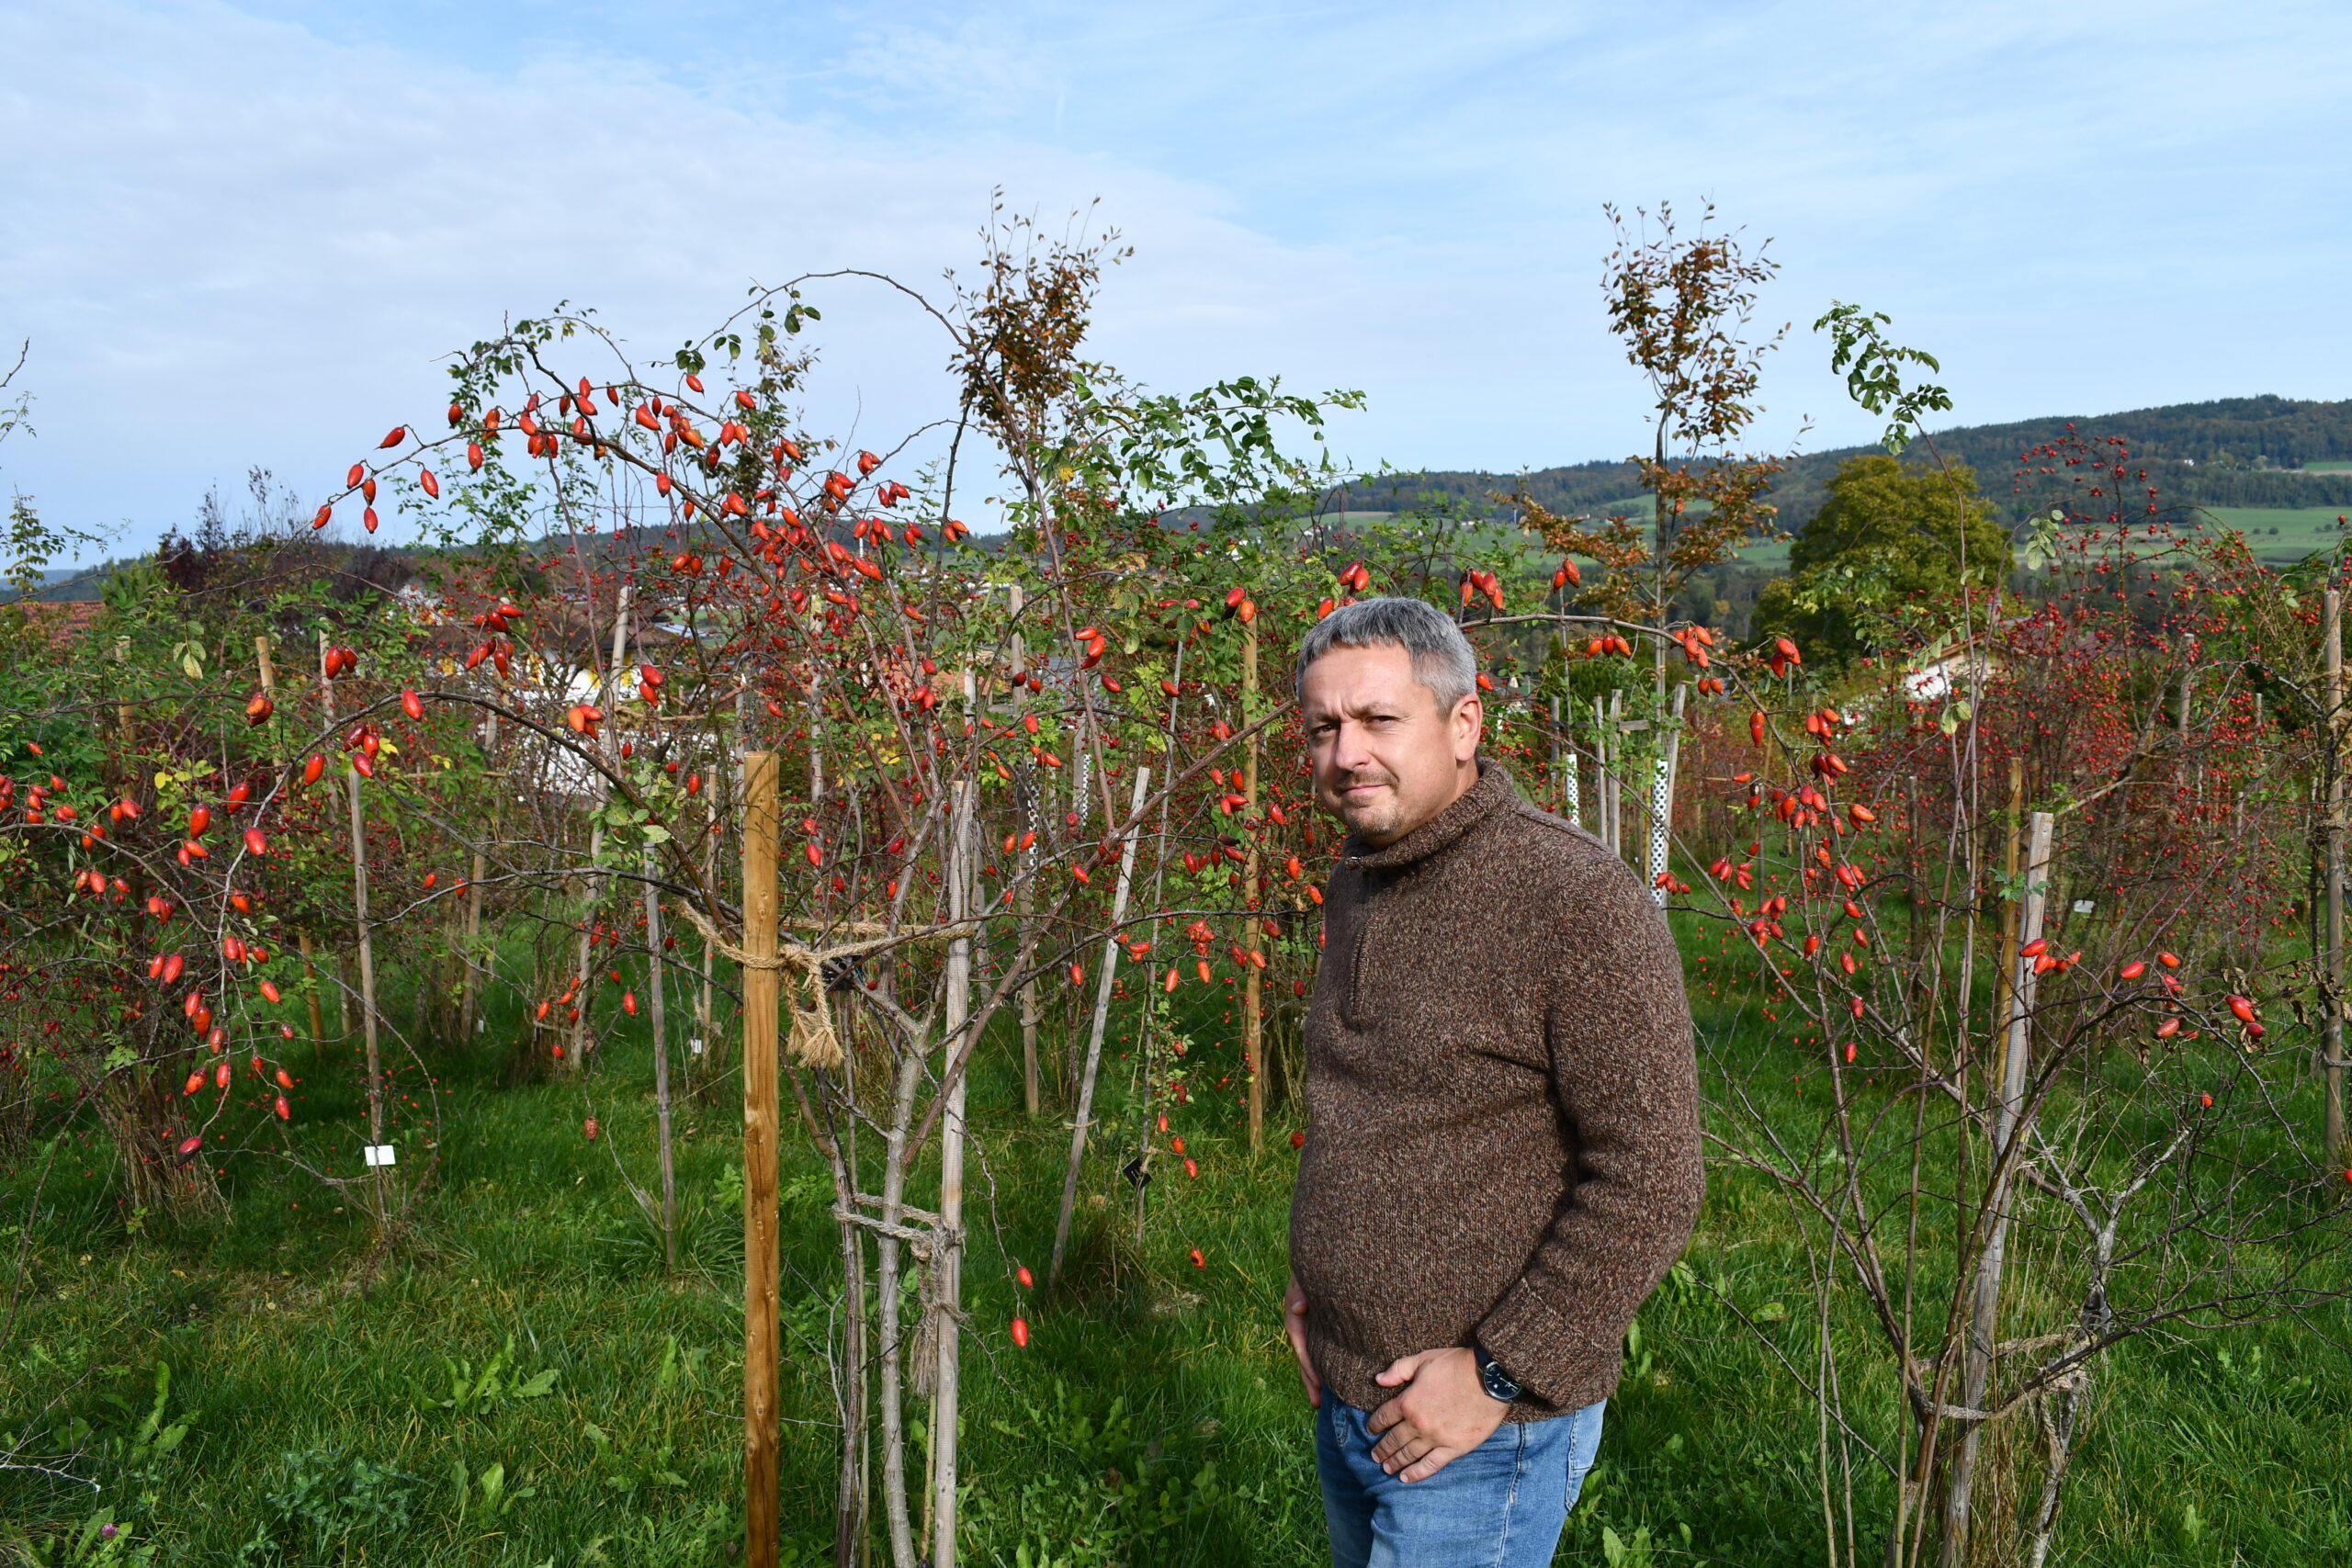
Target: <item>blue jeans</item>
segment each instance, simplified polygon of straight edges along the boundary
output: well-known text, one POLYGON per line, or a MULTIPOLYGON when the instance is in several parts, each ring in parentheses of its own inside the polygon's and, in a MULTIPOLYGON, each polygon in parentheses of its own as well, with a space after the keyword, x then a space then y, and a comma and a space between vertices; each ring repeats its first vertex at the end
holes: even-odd
POLYGON ((1597 1456, 1606 1401, 1544 1421, 1503 1424, 1477 1449, 1454 1460, 1428 1479, 1410 1483, 1385 1473, 1371 1454, 1377 1437, 1367 1429, 1368 1414, 1338 1401, 1327 1389, 1317 1415, 1317 1459, 1329 1530, 1333 1568, 1550 1568, 1566 1519, 1597 1456))

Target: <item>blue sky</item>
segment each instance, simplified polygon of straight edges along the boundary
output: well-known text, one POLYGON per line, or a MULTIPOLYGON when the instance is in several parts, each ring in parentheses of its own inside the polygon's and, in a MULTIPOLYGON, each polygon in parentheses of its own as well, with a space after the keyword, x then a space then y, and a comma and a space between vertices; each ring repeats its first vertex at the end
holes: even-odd
MULTIPOLYGON (((1596 285, 1609 237, 1600 205, 1712 201, 1784 264, 1762 310, 1798 328, 1767 372, 1765 439, 1819 447, 1869 437, 1804 326, 1835 297, 1891 312, 1898 337, 1938 352, 1966 423, 2254 393, 2346 397, 2352 6, 2320 4, 1398 6, 495 4, 0 4, 0 337, 30 338, 36 436, 0 447, 0 478, 54 517, 141 550, 255 463, 314 497, 390 423, 438 406, 440 355, 561 298, 586 303, 650 353, 733 310, 750 281, 862 265, 926 286, 974 257, 991 188, 1051 220, 1092 199, 1137 250, 1104 289, 1097 348, 1136 378, 1170 390, 1246 371, 1371 395, 1331 439, 1354 462, 1508 469, 1626 454, 1644 443, 1640 389, 1604 331, 1596 285)), ((820 418, 883 433, 936 416, 949 399, 936 333, 878 294, 843 287, 826 296, 820 418)))

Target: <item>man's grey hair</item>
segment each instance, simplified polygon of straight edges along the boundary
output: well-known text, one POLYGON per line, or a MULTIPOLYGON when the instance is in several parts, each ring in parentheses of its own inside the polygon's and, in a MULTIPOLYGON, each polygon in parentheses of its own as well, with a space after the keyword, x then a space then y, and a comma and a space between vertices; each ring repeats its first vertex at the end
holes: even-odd
POLYGON ((1443 612, 1422 599, 1403 597, 1374 597, 1340 608, 1313 626, 1300 644, 1295 684, 1302 698, 1305 672, 1316 660, 1336 648, 1401 647, 1408 653, 1416 681, 1432 690, 1440 715, 1449 715, 1476 687, 1476 661, 1473 649, 1456 623, 1443 612))

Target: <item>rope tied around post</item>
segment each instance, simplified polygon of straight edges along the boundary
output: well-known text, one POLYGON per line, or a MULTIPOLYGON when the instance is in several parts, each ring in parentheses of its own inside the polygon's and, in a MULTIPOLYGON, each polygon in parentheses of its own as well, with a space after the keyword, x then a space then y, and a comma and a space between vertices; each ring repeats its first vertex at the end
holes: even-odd
POLYGON ((681 904, 676 908, 719 955, 752 971, 793 971, 798 981, 784 998, 790 1015, 789 1048, 795 1060, 806 1067, 835 1069, 845 1056, 824 998, 830 966, 914 942, 949 937, 976 929, 977 922, 966 921, 895 933, 884 925, 871 921, 803 922, 864 939, 817 948, 780 936, 778 953, 772 958, 754 955, 727 941, 716 926, 691 904, 681 904))

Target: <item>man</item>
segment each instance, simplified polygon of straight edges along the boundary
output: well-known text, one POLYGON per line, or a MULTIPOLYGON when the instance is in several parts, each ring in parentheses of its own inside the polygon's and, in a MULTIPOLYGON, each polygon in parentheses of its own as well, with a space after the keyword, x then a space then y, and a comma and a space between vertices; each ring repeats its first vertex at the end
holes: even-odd
POLYGON ((1306 1027, 1308 1136, 1294 1197, 1286 1325, 1317 1421, 1317 1460, 1336 1568, 1548 1565, 1596 1450, 1632 1317, 1688 1241, 1702 1192, 1693 1039, 1678 951, 1641 880, 1592 837, 1522 802, 1503 769, 1477 756, 1484 721, 1472 649, 1446 615, 1420 600, 1381 598, 1339 609, 1311 630, 1299 651, 1298 686, 1317 801, 1351 829, 1325 899, 1325 950, 1306 1027))

